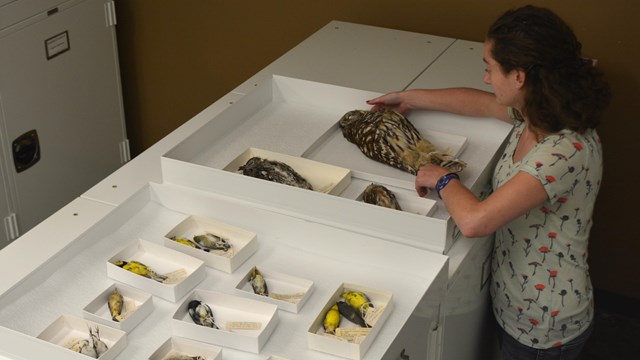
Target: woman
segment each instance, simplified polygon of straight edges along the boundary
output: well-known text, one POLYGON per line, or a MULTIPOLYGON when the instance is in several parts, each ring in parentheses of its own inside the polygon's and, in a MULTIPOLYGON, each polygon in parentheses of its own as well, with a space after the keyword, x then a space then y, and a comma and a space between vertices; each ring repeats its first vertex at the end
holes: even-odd
POLYGON ((609 88, 596 68, 581 56, 581 45, 568 25, 548 9, 527 6, 505 12, 490 28, 484 46, 483 59, 486 64, 484 82, 492 86, 494 93, 472 89, 412 90, 387 94, 369 101, 372 109, 385 108, 405 113, 413 109, 428 109, 478 117, 491 117, 514 123, 514 129, 493 174, 493 193, 484 200, 479 199, 446 169, 429 164, 422 166, 414 182, 418 193, 422 197, 431 189, 435 189, 463 234, 468 237, 480 237, 495 233, 491 293, 494 315, 501 329, 502 359, 538 359, 541 354, 546 359, 575 359, 592 330, 593 312, 593 296, 586 259, 591 218, 602 175, 602 148, 595 129, 602 111, 609 101, 609 88))

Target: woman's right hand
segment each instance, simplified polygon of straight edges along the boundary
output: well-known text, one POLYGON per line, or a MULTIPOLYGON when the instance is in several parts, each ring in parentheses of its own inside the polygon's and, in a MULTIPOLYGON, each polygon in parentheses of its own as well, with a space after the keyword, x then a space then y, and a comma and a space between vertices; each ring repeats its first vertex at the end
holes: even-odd
POLYGON ((392 110, 405 115, 411 108, 405 98, 406 92, 400 91, 398 92, 392 92, 367 101, 366 100, 367 104, 372 105, 371 111, 373 111, 381 109, 392 110))

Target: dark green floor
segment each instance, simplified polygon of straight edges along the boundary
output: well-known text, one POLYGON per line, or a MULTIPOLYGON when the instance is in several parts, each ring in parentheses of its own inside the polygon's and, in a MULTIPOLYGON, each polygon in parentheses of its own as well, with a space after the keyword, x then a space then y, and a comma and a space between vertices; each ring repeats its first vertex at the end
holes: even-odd
POLYGON ((640 300, 632 299, 601 291, 595 291, 595 323, 594 330, 581 355, 579 360, 633 360, 640 359, 640 300))

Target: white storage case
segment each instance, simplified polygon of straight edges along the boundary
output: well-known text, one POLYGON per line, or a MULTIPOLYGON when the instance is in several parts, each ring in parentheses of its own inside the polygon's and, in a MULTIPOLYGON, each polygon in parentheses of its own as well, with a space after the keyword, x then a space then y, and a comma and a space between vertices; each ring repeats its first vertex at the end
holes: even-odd
MULTIPOLYGON (((307 348, 307 333, 309 326, 338 286, 336 279, 364 285, 375 279, 376 288, 387 289, 394 294, 394 310, 363 358, 367 360, 391 359, 405 347, 410 354, 414 343, 404 335, 415 333, 407 327, 417 321, 427 327, 430 320, 422 315, 418 318, 413 315, 418 306, 421 314, 435 314, 446 289, 447 257, 424 250, 397 245, 382 239, 285 215, 236 199, 169 184, 151 184, 117 207, 110 207, 102 203, 81 199, 61 211, 52 222, 43 223, 35 233, 25 235, 24 244, 46 237, 54 239, 68 239, 67 244, 54 251, 48 248, 42 265, 25 277, 7 277, 18 283, 0 297, 0 347, 9 358, 39 359, 50 355, 60 359, 79 359, 77 354, 50 342, 35 338, 38 333, 56 319, 58 314, 79 312, 100 293, 114 283, 105 272, 105 265, 114 250, 131 246, 131 239, 148 239, 161 247, 168 231, 191 214, 245 228, 260 235, 260 248, 252 257, 252 263, 244 262, 233 275, 211 269, 198 287, 212 291, 227 293, 235 291, 235 287, 254 264, 284 274, 295 268, 295 276, 314 280, 313 292, 299 313, 278 312, 279 322, 259 355, 225 346, 224 357, 246 360, 259 360, 274 354, 289 359, 331 359, 335 357, 307 348), (94 219, 91 226, 79 226, 78 220, 90 217, 94 219), (402 269, 402 281, 398 281, 398 269, 402 269)), ((153 298, 154 311, 128 335, 128 344, 117 357, 124 359, 146 359, 172 334, 172 317, 178 304, 159 298, 153 298)), ((4 264, 11 264, 10 258, 19 258, 8 247, 4 264)), ((277 306, 260 302, 264 306, 277 306)))
POLYGON ((189 216, 166 234, 164 242, 165 246, 184 253, 204 261, 207 266, 229 273, 231 273, 256 251, 258 247, 256 234, 252 232, 221 222, 197 216, 189 216), (231 244, 231 248, 227 252, 219 251, 214 251, 208 252, 178 243, 171 239, 181 237, 193 240, 194 235, 200 235, 205 233, 209 233, 223 237, 231 244))
MULTIPOLYGON (((312 349, 351 359, 358 360, 362 358, 371 345, 383 326, 393 309, 392 297, 392 293, 354 284, 342 283, 335 291, 322 309, 309 328, 308 333, 308 346, 312 349), (347 290, 352 291, 360 291, 366 294, 373 305, 382 308, 379 316, 364 339, 360 343, 353 342, 349 342, 332 335, 326 335, 323 326, 323 322, 326 314, 333 305, 342 298, 342 294, 347 290)), ((339 327, 360 327, 350 322, 343 316, 339 327)))
POLYGON ((176 337, 171 337, 160 346, 148 359, 151 360, 164 360, 168 355, 177 353, 193 357, 200 356, 205 360, 222 360, 222 349, 216 346, 186 338, 176 337))
MULTIPOLYGON (((353 188, 364 182, 374 182, 403 189, 409 193, 414 192, 414 176, 368 158, 356 146, 343 138, 337 123, 346 112, 366 106, 365 101, 381 94, 275 75, 269 81, 265 81, 167 153, 161 159, 163 182, 184 185, 249 201, 284 213, 366 233, 442 253, 453 244, 454 225, 447 213, 426 216, 403 212, 392 213, 381 207, 374 207, 354 201, 353 188), (351 182, 337 197, 263 181, 225 171, 239 155, 252 148, 310 160, 351 170, 351 182), (426 239, 425 233, 435 235, 426 239)), ((429 134, 438 148, 448 149, 464 158, 467 138, 454 133, 430 129, 431 122, 412 122, 424 134, 429 134)), ((426 215, 432 211, 435 200, 431 194, 429 202, 424 204, 426 215)), ((466 171, 460 177, 466 181, 466 171)), ((415 199, 420 200, 416 193, 415 199)))
POLYGON ((135 288, 122 284, 115 284, 115 282, 93 300, 93 301, 83 308, 83 318, 127 332, 131 331, 153 311, 153 299, 151 294, 143 292, 135 288), (123 297, 123 313, 127 316, 121 321, 113 321, 108 305, 108 298, 116 288, 123 297))
POLYGON ((254 353, 258 353, 265 344, 278 323, 278 315, 277 306, 270 304, 223 293, 196 289, 178 308, 172 318, 173 331, 175 335, 209 343, 254 353), (198 300, 209 305, 213 313, 215 322, 219 329, 211 328, 195 324, 188 313, 188 303, 193 300, 198 300), (232 322, 246 323, 250 325, 248 329, 226 329, 232 322))
POLYGON ((286 274, 265 269, 261 267, 258 269, 264 278, 268 288, 269 296, 258 295, 254 292, 250 281, 254 267, 252 267, 236 286, 237 293, 249 298, 270 303, 276 305, 281 309, 289 312, 298 313, 304 304, 311 295, 313 288, 313 282, 309 280, 286 274))
POLYGON ((205 278, 206 274, 203 261, 182 253, 151 242, 140 239, 113 255, 107 262, 107 275, 111 278, 165 299, 174 302, 183 297, 205 278), (128 261, 135 260, 146 265, 159 274, 166 274, 184 270, 184 274, 177 283, 165 284, 129 271, 114 264, 121 260, 128 261))
MULTIPOLYGON (((89 326, 95 328, 97 325, 99 332, 100 340, 104 342, 109 349, 98 358, 104 360, 112 360, 124 349, 127 343, 126 332, 89 321, 84 319, 69 315, 62 315, 39 334, 38 338, 58 345, 63 347, 72 339, 76 338, 85 339, 89 339, 89 326)), ((86 355, 76 353, 69 349, 70 359, 88 359, 86 355), (74 357, 70 356, 77 355, 74 357)), ((42 358, 48 358, 44 353, 42 358)))

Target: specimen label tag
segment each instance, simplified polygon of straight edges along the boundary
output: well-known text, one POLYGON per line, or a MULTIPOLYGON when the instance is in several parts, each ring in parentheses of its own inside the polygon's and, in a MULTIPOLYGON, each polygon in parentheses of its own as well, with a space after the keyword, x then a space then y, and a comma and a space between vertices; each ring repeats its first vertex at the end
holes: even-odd
POLYGON ((230 331, 235 330, 258 330, 260 329, 262 324, 258 322, 227 322, 226 325, 226 329, 230 331))
POLYGON ((370 308, 366 313, 364 317, 365 322, 371 326, 374 326, 377 321, 384 310, 384 306, 379 306, 375 308, 370 308))
POLYGON ((288 294, 270 293, 270 297, 274 298, 274 299, 295 303, 296 303, 306 294, 303 292, 297 292, 299 293, 288 294))
POLYGON ((357 328, 336 328, 336 336, 342 339, 355 343, 359 343, 368 335, 372 328, 357 328))

